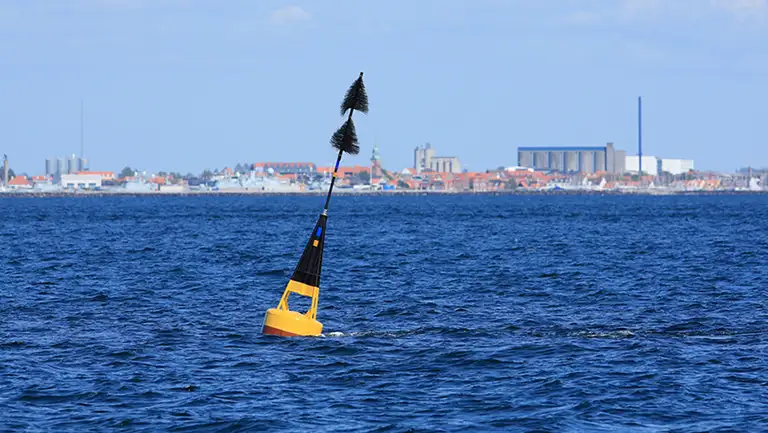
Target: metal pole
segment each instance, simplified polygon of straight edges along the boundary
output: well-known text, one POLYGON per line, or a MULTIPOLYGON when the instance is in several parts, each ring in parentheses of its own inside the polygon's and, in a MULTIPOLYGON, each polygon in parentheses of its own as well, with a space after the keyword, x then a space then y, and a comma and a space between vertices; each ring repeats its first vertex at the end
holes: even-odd
MULTIPOLYGON (((323 213, 323 215, 327 215, 330 200, 333 187, 336 179, 339 166, 343 154, 343 150, 340 149, 337 158, 330 187, 328 193, 323 213)), ((348 121, 351 121, 354 109, 350 109, 349 112, 348 121)))
POLYGON ((339 150, 334 170, 325 205, 323 212, 323 215, 327 215, 327 213, 332 192, 337 175, 337 173, 342 156, 344 150, 339 150))
POLYGON ((642 98, 638 96, 638 147, 639 169, 639 175, 642 183, 642 122, 642 98))
MULTIPOLYGON (((80 158, 84 158, 84 112, 83 101, 81 98, 81 109, 80 124, 81 128, 80 141, 80 158)), ((84 166, 83 169, 85 168, 84 166)))

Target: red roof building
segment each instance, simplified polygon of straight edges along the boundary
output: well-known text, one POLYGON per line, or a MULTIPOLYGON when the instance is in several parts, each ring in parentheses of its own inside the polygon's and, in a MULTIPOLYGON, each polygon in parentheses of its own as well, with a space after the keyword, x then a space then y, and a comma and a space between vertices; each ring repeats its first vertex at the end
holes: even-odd
POLYGON ((82 175, 100 175, 102 178, 102 180, 115 180, 115 173, 110 171, 79 171, 75 174, 82 175))
POLYGON ((20 188, 31 188, 32 186, 28 179, 24 176, 17 176, 8 181, 7 186, 13 188, 13 189, 20 188))

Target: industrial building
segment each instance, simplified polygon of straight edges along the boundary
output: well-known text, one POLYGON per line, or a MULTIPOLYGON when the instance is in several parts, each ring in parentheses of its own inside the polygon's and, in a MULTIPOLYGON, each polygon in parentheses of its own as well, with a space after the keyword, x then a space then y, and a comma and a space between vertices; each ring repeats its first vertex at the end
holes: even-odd
MULTIPOLYGON (((689 172, 694 169, 694 160, 660 158, 644 155, 642 158, 642 170, 644 174, 658 176, 664 173, 668 173, 674 175, 678 175, 689 172)), ((626 156, 626 170, 631 173, 638 173, 640 160, 640 156, 626 156)))
POLYGON ((45 175, 50 176, 54 175, 57 171, 55 165, 55 161, 52 159, 46 159, 45 162, 45 175))
POLYGON ((690 171, 694 170, 694 160, 676 159, 665 159, 660 159, 659 170, 660 173, 669 173, 675 175, 686 173, 690 171))
POLYGON ((81 190, 86 189, 94 189, 102 187, 102 176, 97 174, 62 174, 60 183, 63 189, 77 189, 81 190))
POLYGON ((88 171, 88 160, 81 157, 77 157, 74 155, 65 160, 61 158, 49 159, 51 158, 45 160, 45 175, 54 177, 54 178, 59 179, 62 174, 74 174, 81 171, 88 171))
POLYGON ((659 172, 658 167, 658 157, 643 155, 642 157, 635 155, 627 156, 625 164, 627 172, 636 174, 639 170, 640 161, 642 161, 642 172, 647 175, 657 176, 659 172))
POLYGON ((460 161, 458 157, 435 156, 435 149, 432 148, 430 143, 425 144, 427 145, 417 146, 414 150, 414 168, 418 174, 422 172, 422 171, 429 170, 436 172, 451 173, 461 173, 462 170, 460 161))
POLYGON ((518 147, 518 166, 532 168, 538 171, 549 171, 567 173, 585 173, 606 172, 620 174, 625 171, 625 162, 626 152, 621 150, 615 150, 612 143, 608 143, 604 146, 588 147, 518 147))

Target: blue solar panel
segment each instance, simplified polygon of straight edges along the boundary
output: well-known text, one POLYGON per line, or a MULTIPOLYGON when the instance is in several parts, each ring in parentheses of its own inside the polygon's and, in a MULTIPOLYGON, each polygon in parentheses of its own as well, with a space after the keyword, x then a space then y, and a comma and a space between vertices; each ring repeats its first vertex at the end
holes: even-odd
POLYGON ((322 232, 322 227, 318 227, 316 232, 316 236, 320 236, 322 232))

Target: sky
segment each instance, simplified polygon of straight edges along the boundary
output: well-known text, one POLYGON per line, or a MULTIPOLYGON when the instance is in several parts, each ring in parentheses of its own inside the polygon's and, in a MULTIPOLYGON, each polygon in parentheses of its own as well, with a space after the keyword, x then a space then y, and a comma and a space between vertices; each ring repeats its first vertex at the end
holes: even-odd
POLYGON ((614 145, 632 155, 637 152, 637 97, 643 96, 643 146, 646 156, 693 159, 697 169, 732 170, 745 166, 768 166, 768 82, 768 0, 299 0, 5 0, 0 3, 0 152, 7 154, 12 168, 32 175, 44 173, 44 159, 80 153, 80 106, 84 107, 84 154, 93 170, 119 171, 127 165, 141 170, 192 172, 263 161, 305 161, 330 166, 336 157, 328 139, 343 122, 338 107, 349 85, 364 71, 371 112, 355 116, 361 148, 358 156, 345 156, 343 164, 368 164, 375 143, 386 168, 399 169, 413 165, 413 148, 429 141, 439 156, 456 156, 472 172, 517 164, 517 146, 614 145))

